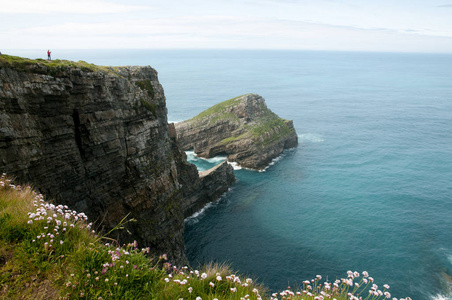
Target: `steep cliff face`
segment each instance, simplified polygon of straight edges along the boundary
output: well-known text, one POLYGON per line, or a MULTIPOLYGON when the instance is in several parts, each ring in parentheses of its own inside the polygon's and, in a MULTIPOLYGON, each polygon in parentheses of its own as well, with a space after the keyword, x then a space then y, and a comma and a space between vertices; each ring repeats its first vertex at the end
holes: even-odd
POLYGON ((236 162, 245 167, 255 169, 263 169, 276 157, 282 153, 284 149, 295 147, 299 143, 292 121, 282 119, 268 109, 263 98, 255 94, 247 94, 220 103, 208 109, 192 119, 175 124, 178 141, 184 150, 193 149, 198 156, 205 157, 212 157, 218 154, 228 154, 228 161, 236 162))
MULTIPOLYGON (((132 235, 128 235, 124 230, 116 234, 121 241, 136 239, 141 246, 151 246, 156 253, 167 253, 172 261, 180 264, 185 262, 183 235, 184 227, 184 215, 193 208, 183 197, 191 189, 190 185, 201 181, 195 167, 187 163, 182 152, 170 136, 167 120, 167 111, 163 89, 158 80, 157 72, 150 67, 127 67, 115 68, 99 67, 81 62, 77 63, 61 61, 50 62, 29 60, 3 55, 0 59, 0 171, 16 177, 19 181, 33 184, 43 193, 62 203, 86 214, 107 229, 114 227, 126 214, 138 221, 127 226, 132 235)), ((220 195, 216 194, 209 201, 220 195)), ((228 172, 232 175, 232 167, 228 172)))

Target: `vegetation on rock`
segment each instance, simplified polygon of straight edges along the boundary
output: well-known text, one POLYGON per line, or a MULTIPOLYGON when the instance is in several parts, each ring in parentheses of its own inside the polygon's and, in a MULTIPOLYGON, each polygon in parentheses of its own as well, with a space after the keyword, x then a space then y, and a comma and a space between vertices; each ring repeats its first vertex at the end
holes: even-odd
POLYGON ((195 153, 203 157, 211 157, 221 153, 227 153, 229 161, 234 161, 247 168, 262 169, 286 149, 295 147, 298 142, 296 133, 292 121, 283 119, 267 108, 265 101, 261 96, 254 94, 247 94, 221 102, 202 112, 193 118, 176 124, 176 129, 178 140, 184 150, 194 149, 195 153))
POLYGON ((112 73, 118 75, 119 67, 112 67, 100 66, 82 61, 74 62, 74 61, 55 59, 57 60, 33 59, 25 58, 21 57, 2 54, 0 57, 0 67, 8 67, 13 68, 19 71, 26 72, 34 72, 40 74, 48 74, 53 76, 64 70, 71 68, 76 68, 81 70, 85 72, 90 72, 101 71, 107 73, 112 73))

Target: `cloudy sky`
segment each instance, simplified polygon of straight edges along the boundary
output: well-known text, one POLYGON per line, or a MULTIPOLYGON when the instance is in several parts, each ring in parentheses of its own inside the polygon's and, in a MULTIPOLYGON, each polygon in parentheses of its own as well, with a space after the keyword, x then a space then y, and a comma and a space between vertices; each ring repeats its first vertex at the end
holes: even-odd
POLYGON ((174 49, 282 49, 428 52, 441 52, 452 53, 452 0, 174 0, 0 0, 0 49, 95 49, 123 48, 174 49))

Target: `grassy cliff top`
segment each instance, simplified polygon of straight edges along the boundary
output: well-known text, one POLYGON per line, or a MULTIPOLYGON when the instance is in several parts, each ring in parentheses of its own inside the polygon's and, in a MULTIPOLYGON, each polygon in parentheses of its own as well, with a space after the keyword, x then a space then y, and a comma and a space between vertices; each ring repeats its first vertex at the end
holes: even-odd
POLYGON ((221 118, 221 116, 228 116, 228 118, 231 114, 232 113, 228 112, 228 108, 230 108, 240 103, 243 97, 250 94, 244 94, 246 95, 239 96, 219 103, 207 109, 200 113, 196 116, 189 120, 187 121, 196 121, 201 120, 207 117, 214 116, 221 118))
POLYGON ((57 60, 47 60, 39 58, 37 59, 32 59, 2 54, 0 57, 0 67, 8 67, 13 68, 17 70, 25 72, 46 73, 51 73, 53 72, 71 68, 77 68, 83 71, 88 72, 93 72, 98 71, 108 73, 117 73, 120 67, 99 66, 82 61, 74 62, 74 61, 55 59, 57 60))
POLYGON ((185 121, 195 127, 203 126, 205 124, 215 124, 216 122, 229 121, 240 124, 233 135, 223 140, 218 144, 227 144, 242 139, 254 139, 255 143, 264 145, 280 139, 288 137, 295 133, 294 127, 288 124, 289 121, 280 117, 269 109, 266 105, 264 100, 261 96, 254 94, 245 94, 219 103, 205 110, 193 118, 185 121), (278 127, 277 133, 273 130, 278 127))

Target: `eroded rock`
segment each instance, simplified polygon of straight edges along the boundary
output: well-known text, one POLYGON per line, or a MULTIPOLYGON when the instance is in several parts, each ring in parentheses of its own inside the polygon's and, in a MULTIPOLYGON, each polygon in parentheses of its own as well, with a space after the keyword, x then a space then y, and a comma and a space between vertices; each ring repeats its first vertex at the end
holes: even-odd
POLYGON ((263 98, 256 94, 247 94, 220 103, 202 112, 197 116, 189 120, 175 124, 178 142, 184 150, 193 149, 198 156, 209 158, 219 154, 227 154, 228 161, 237 163, 244 167, 261 170, 266 167, 269 163, 286 149, 296 147, 298 140, 292 121, 280 118, 267 107, 263 98))

